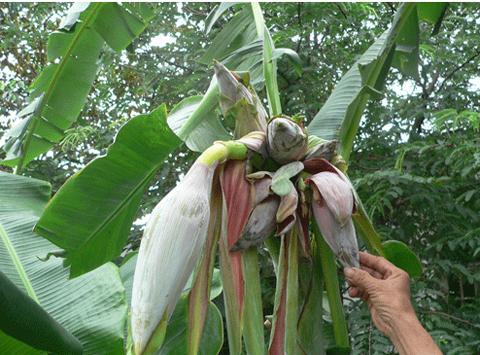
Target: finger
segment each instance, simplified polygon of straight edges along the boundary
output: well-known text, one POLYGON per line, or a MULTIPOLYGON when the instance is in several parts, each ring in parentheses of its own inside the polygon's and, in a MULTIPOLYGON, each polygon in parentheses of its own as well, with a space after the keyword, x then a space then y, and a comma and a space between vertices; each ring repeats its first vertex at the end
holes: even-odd
POLYGON ((363 266, 362 264, 361 269, 362 269, 366 271, 372 276, 376 278, 381 280, 383 279, 383 275, 379 272, 367 266, 363 266))
POLYGON ((363 293, 360 298, 365 302, 368 302, 369 300, 369 294, 367 293, 363 293))
POLYGON ((388 261, 382 257, 375 256, 365 252, 359 252, 360 260, 360 264, 368 267, 379 272, 380 273, 385 276, 386 274, 390 275, 395 270, 395 266, 388 261))
POLYGON ((349 287, 348 292, 349 296, 355 298, 360 297, 360 290, 356 287, 349 287))
POLYGON ((379 281, 371 276, 367 271, 357 268, 345 268, 344 271, 345 277, 350 286, 354 286, 360 289, 360 291, 364 291, 369 289, 379 281))

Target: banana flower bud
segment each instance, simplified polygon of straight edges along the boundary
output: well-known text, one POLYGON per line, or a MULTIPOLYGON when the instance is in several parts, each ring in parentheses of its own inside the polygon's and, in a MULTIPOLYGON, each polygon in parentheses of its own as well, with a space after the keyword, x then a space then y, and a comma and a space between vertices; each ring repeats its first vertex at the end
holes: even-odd
POLYGON ((315 219, 325 240, 341 263, 345 267, 359 267, 358 247, 355 230, 352 219, 352 214, 355 209, 355 202, 353 189, 347 178, 337 169, 323 159, 323 164, 328 164, 326 171, 322 171, 311 176, 306 182, 312 186, 313 192, 313 197, 312 208, 315 219))
POLYGON ((226 117, 233 114, 235 121, 235 133, 238 138, 252 131, 259 131, 266 132, 267 120, 267 114, 263 106, 253 90, 247 87, 248 83, 243 83, 240 77, 227 69, 224 65, 215 60, 214 65, 215 74, 218 83, 220 94, 220 105, 223 115, 226 117))
POLYGON ((284 164, 302 159, 308 151, 308 138, 306 134, 300 126, 292 120, 286 117, 274 117, 269 123, 267 127, 267 147, 270 157, 280 164, 284 164))
POLYGON ((136 355, 153 351, 161 345, 163 332, 187 281, 197 263, 206 239, 210 213, 210 199, 213 176, 217 164, 207 165, 197 161, 178 185, 166 195, 154 209, 147 225, 141 242, 133 284, 131 319, 132 319, 132 333, 136 355))
POLYGON ((249 216, 248 221, 244 228, 240 239, 232 246, 231 251, 235 251, 244 250, 248 248, 259 244, 275 232, 276 224, 276 213, 278 209, 280 201, 279 197, 275 195, 271 195, 255 206, 249 216))

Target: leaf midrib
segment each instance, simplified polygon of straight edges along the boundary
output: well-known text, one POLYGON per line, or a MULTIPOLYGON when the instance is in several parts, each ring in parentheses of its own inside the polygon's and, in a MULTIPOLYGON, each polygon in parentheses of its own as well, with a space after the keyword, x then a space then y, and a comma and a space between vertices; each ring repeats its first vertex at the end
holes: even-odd
POLYGON ((0 223, 0 240, 3 242, 17 272, 26 290, 28 295, 38 303, 39 301, 31 283, 26 272, 16 251, 12 243, 8 237, 6 230, 3 227, 0 223))
MULTIPOLYGON (((43 112, 45 106, 51 95, 66 64, 70 58, 74 48, 86 29, 88 28, 90 23, 97 16, 99 9, 105 4, 101 3, 93 3, 94 8, 85 20, 82 26, 78 30, 73 39, 71 44, 66 52, 63 56, 54 74, 50 84, 40 105, 39 113, 43 112)), ((28 132, 24 142, 23 151, 16 169, 17 175, 21 172, 25 158, 33 136, 38 125, 40 115, 35 115, 33 121, 31 129, 28 132)))
MULTIPOLYGON (((81 244, 73 249, 79 249, 85 245, 93 238, 106 228, 110 222, 116 218, 119 214, 130 202, 135 194, 152 178, 158 169, 158 164, 153 167, 145 177, 140 180, 140 181, 132 190, 110 214, 103 220, 98 227, 93 230, 81 244)), ((38 233, 45 236, 50 235, 59 236, 56 232, 49 230, 38 224, 33 229, 38 233)))
POLYGON ((151 179, 158 169, 158 165, 157 165, 151 169, 151 170, 129 194, 123 200, 117 208, 113 210, 113 211, 107 218, 104 223, 103 223, 90 234, 86 240, 82 245, 84 245, 90 241, 93 237, 101 232, 112 220, 118 216, 118 215, 123 209, 132 199, 141 188, 151 179))

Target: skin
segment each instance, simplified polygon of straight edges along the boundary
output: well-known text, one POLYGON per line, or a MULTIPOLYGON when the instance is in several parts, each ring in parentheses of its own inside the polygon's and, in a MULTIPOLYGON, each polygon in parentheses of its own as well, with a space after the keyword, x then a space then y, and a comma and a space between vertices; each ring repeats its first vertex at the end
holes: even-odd
POLYGON ((382 257, 374 256, 364 252, 359 252, 361 268, 345 268, 344 272, 349 286, 349 296, 359 298, 367 302, 375 326, 390 339, 401 355, 436 355, 442 353, 431 337, 418 320, 411 302, 409 280, 408 273, 398 268, 382 257))

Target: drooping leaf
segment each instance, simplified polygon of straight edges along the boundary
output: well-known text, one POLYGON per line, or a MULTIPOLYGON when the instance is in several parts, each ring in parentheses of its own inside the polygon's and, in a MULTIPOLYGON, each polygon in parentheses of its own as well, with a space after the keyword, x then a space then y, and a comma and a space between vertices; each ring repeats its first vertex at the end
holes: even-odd
POLYGON ((214 59, 221 61, 232 52, 252 42, 256 37, 255 26, 252 15, 251 9, 246 5, 242 10, 237 13, 222 29, 215 37, 212 43, 204 54, 198 61, 209 66, 212 64, 214 59))
POLYGON ((416 254, 404 243, 400 241, 394 240, 390 240, 382 243, 385 256, 388 260, 398 267, 402 269, 408 273, 412 278, 421 276, 422 272, 422 265, 420 260, 416 254))
POLYGON ((199 95, 186 98, 176 105, 169 114, 167 122, 170 128, 181 137, 184 137, 184 141, 189 149, 193 151, 200 152, 212 145, 214 141, 221 140, 230 140, 231 136, 226 130, 222 124, 215 109, 218 107, 218 89, 211 95, 209 90, 204 96, 199 95), (206 105, 206 101, 210 96, 214 96, 211 101, 211 105, 206 105), (191 130, 184 129, 188 121, 191 126, 191 130), (192 122, 198 118, 197 123, 194 127, 192 122))
POLYGON ((291 49, 287 48, 274 48, 272 54, 272 60, 276 60, 282 57, 283 56, 285 56, 290 59, 290 60, 294 67, 297 74, 300 75, 302 71, 303 64, 301 59, 298 54, 298 53, 291 49))
POLYGON ((166 124, 166 110, 164 104, 150 114, 137 116, 126 123, 120 130, 114 142, 108 150, 107 154, 94 160, 68 180, 54 196, 35 227, 35 231, 67 252, 66 262, 71 266, 71 277, 78 276, 97 267, 119 255, 125 243, 145 189, 165 159, 180 142, 166 124))
MULTIPOLYGON (((0 306, 2 314, 0 318, 0 330, 9 335, 37 349, 60 353, 66 352, 76 354, 82 354, 82 346, 78 339, 71 334, 54 319, 33 299, 21 290, 0 271, 0 306)), ((1 225, 0 226, 0 234, 6 234, 1 225)))
MULTIPOLYGON (((109 263, 98 269, 73 280, 68 280, 68 269, 63 268, 61 259, 52 256, 45 261, 39 260, 56 249, 54 245, 30 231, 40 215, 50 196, 50 185, 42 181, 0 172, 0 227, 3 231, 0 235, 0 269, 14 284, 36 301, 55 319, 71 333, 79 339, 83 346, 84 354, 112 353, 121 353, 123 346, 123 333, 126 317, 127 306, 123 286, 119 277, 118 269, 114 264, 109 263)), ((0 354, 37 354, 34 349, 0 332, 0 354)))
POLYGON ((230 8, 238 4, 235 2, 222 2, 211 11, 207 17, 205 21, 205 33, 207 33, 208 34, 213 26, 224 13, 230 8))
POLYGON ((115 50, 120 51, 133 41, 144 29, 152 14, 143 7, 113 3, 92 3, 88 6, 74 4, 60 27, 63 31, 56 31, 51 34, 48 41, 47 52, 49 63, 33 83, 27 108, 34 104, 34 109, 23 110, 11 129, 2 138, 1 144, 6 152, 6 158, 0 163, 9 166, 16 166, 19 171, 34 158, 47 151, 63 138, 65 132, 77 118, 83 107, 98 70, 98 59, 105 42, 115 50))
POLYGON ((373 94, 378 96, 378 88, 382 85, 392 58, 392 51, 399 35, 415 9, 415 3, 405 3, 400 7, 395 16, 391 28, 383 33, 341 79, 321 109, 309 124, 308 129, 310 133, 329 140, 339 138, 341 146, 341 153, 344 159, 348 160, 361 117, 369 97, 373 94))
POLYGON ((419 54, 419 31, 420 33, 417 12, 413 11, 411 15, 407 19, 405 24, 398 35, 395 46, 395 52, 392 61, 392 66, 400 70, 401 72, 414 78, 418 78, 419 54))

